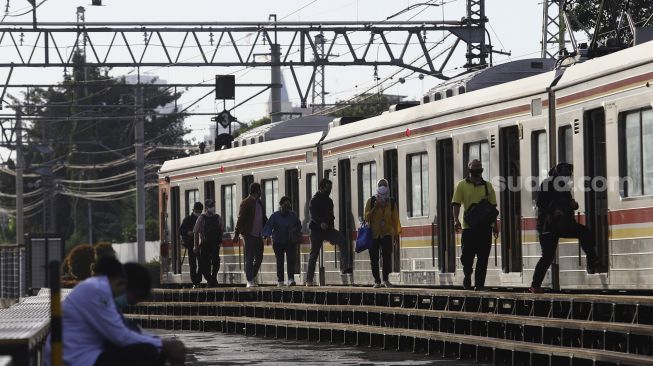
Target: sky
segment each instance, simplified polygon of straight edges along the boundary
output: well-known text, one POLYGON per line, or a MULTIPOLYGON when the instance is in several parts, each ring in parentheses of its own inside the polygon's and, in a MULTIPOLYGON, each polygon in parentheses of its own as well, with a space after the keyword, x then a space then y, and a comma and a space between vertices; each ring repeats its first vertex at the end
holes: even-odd
MULTIPOLYGON (((103 7, 90 6, 90 0, 47 0, 37 11, 39 21, 75 22, 77 6, 86 7, 86 22, 196 21, 267 21, 269 14, 276 14, 278 19, 286 21, 379 21, 411 5, 425 2, 425 0, 262 0, 236 1, 206 0, 103 0, 103 7)), ((489 19, 488 29, 495 49, 510 51, 512 56, 494 55, 495 64, 514 59, 539 57, 542 21, 542 3, 537 0, 486 0, 486 14, 489 19)), ((177 83, 196 83, 213 80, 216 75, 236 71, 237 83, 270 83, 270 68, 249 69, 206 67, 199 68, 179 67, 160 68, 142 67, 140 73, 177 83)), ((326 68, 326 78, 327 104, 349 98, 374 84, 372 67, 334 67, 326 68)), ((398 17, 393 20, 458 20, 465 16, 465 0, 435 0, 445 5, 434 7, 419 7, 398 17)), ((41 69, 16 68, 12 76, 11 83, 53 83, 61 80, 64 70, 55 68, 41 69)), ((388 89, 386 93, 403 95, 410 99, 420 99, 423 93, 442 81, 430 76, 421 80, 414 74, 407 78, 406 82, 388 89)), ((234 114, 240 121, 245 122, 265 116, 268 97, 267 92, 235 110, 234 114)), ((188 139, 202 139, 214 125, 209 116, 194 116, 185 120, 190 131, 188 139)), ((208 98, 192 108, 192 112, 220 112, 223 104, 208 98)), ((208 91, 205 87, 186 91, 179 103, 187 106, 208 91)), ((288 92, 291 102, 299 105, 299 98, 289 71, 283 70, 285 81, 289 84, 288 92)), ((450 61, 448 72, 453 73, 464 64, 464 46, 450 61)), ((18 14, 30 4, 25 0, 9 0, 9 15, 18 14)), ((395 67, 383 67, 378 70, 378 75, 382 78, 400 70, 395 67)), ((109 73, 115 76, 135 73, 134 68, 116 68, 109 73)), ((236 91, 236 102, 241 101, 253 93, 254 89, 236 91)), ((5 22, 22 21, 31 21, 31 13, 18 17, 7 17, 5 22)), ((5 80, 8 70, 0 70, 0 80, 5 80)), ((305 79, 307 69, 299 72, 305 79)))

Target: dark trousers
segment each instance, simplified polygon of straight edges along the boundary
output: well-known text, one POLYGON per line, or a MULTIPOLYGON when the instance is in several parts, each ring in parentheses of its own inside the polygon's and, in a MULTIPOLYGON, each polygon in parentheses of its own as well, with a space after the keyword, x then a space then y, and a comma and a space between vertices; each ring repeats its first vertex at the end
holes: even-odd
POLYGON ((587 227, 575 222, 562 228, 550 231, 540 232, 539 238, 542 255, 535 268, 532 283, 532 287, 540 287, 548 269, 553 262, 558 244, 560 238, 577 238, 582 248, 586 254, 588 262, 596 259, 595 244, 593 235, 587 227))
POLYGON ((94 366, 113 366, 117 365, 124 366, 163 366, 165 361, 162 354, 152 345, 148 344, 136 344, 128 346, 120 347, 110 345, 102 352, 94 364, 94 366))
POLYGON ((315 268, 318 257, 324 241, 327 241, 339 247, 340 253, 340 258, 341 272, 346 273, 352 269, 351 256, 351 247, 349 240, 345 240, 341 234, 335 229, 332 228, 327 230, 311 230, 310 236, 311 240, 311 247, 306 277, 307 281, 313 281, 315 272, 315 268))
POLYGON ((186 249, 187 254, 188 252, 188 258, 190 269, 190 276, 191 280, 194 285, 198 285, 201 283, 202 273, 198 269, 199 256, 195 252, 192 245, 186 249))
POLYGON ((199 260, 200 266, 200 272, 206 280, 209 286, 214 286, 218 284, 217 277, 218 272, 220 267, 220 258, 219 254, 220 246, 218 245, 211 245, 205 244, 200 247, 200 256, 199 260))
POLYGON ((379 251, 381 252, 383 281, 387 281, 392 268, 392 237, 388 235, 381 238, 374 239, 372 247, 368 250, 370 258, 372 274, 376 283, 380 283, 381 281, 379 274, 379 251))
POLYGON ((253 281, 256 277, 259 271, 263 258, 264 245, 261 237, 246 235, 244 238, 244 248, 245 270, 246 277, 247 281, 253 281))
POLYGON ((287 273, 289 281, 294 281, 294 270, 296 258, 296 244, 273 243, 273 248, 275 255, 276 259, 276 263, 277 275, 278 282, 284 282, 284 254, 287 261, 287 273))
POLYGON ((479 287, 484 287, 491 245, 492 227, 489 226, 484 228, 464 229, 462 233, 462 252, 460 260, 463 266, 463 270, 465 278, 469 278, 474 271, 473 266, 475 256, 476 258, 475 279, 474 286, 479 287))

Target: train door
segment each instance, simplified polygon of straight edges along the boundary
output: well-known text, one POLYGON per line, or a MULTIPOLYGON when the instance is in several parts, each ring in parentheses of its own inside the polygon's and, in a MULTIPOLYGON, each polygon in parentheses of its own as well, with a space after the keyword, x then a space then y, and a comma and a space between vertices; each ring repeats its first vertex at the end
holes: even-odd
POLYGON ((504 273, 522 271, 522 251, 521 228, 521 193, 519 189, 520 169, 520 151, 519 126, 511 126, 500 129, 500 174, 507 187, 500 192, 501 236, 501 247, 502 269, 504 273))
MULTIPOLYGON (((400 198, 399 189, 398 157, 397 149, 392 149, 384 151, 384 178, 388 180, 391 198, 392 197, 394 200, 398 208, 400 198)), ((401 244, 398 240, 393 247, 392 272, 400 272, 401 250, 401 244)))
POLYGON ((435 223, 438 225, 438 248, 439 270, 443 273, 454 273, 456 265, 456 255, 455 232, 453 224, 453 213, 451 203, 454 191, 453 150, 453 143, 452 139, 437 140, 436 147, 436 173, 438 178, 437 189, 437 218, 435 223))
MULTIPOLYGON (((338 210, 339 226, 339 230, 344 239, 349 241, 351 237, 351 230, 355 227, 355 223, 352 210, 351 184, 351 165, 349 159, 343 159, 338 162, 337 178, 338 182, 338 201, 339 205, 338 210)), ((351 252, 349 258, 353 258, 351 252)))
POLYGON ((173 273, 181 273, 180 263, 180 247, 181 249, 180 241, 180 237, 179 228, 181 224, 180 219, 180 191, 179 187, 171 187, 171 233, 172 253, 173 273))
POLYGON ((242 198, 245 199, 249 194, 249 187, 253 182, 254 184, 254 179, 253 175, 246 175, 242 177, 242 198))
MULTIPOLYGON (((297 169, 292 169, 290 170, 286 170, 285 175, 285 195, 291 199, 292 203, 292 210, 300 216, 299 188, 299 174, 297 169)), ((300 253, 301 245, 296 245, 295 262, 295 273, 301 273, 301 257, 300 253)))
POLYGON ((603 107, 585 112, 584 117, 584 145, 585 175, 588 179, 585 191, 585 214, 587 227, 592 231, 596 242, 596 249, 599 261, 598 272, 608 272, 609 231, 607 191, 606 137, 605 122, 605 113, 603 107))

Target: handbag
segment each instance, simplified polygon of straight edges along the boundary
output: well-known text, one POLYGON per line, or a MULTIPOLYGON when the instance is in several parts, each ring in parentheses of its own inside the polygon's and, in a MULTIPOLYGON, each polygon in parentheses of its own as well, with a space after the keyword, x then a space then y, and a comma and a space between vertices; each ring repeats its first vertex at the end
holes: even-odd
POLYGON ((495 205, 491 204, 488 199, 489 197, 489 192, 487 186, 487 182, 485 182, 485 198, 476 203, 466 210, 464 217, 465 222, 473 229, 487 227, 491 226, 497 219, 499 212, 495 205))
POLYGON ((373 240, 374 240, 372 228, 368 225, 364 221, 359 228, 358 231, 355 248, 356 253, 359 253, 371 248, 373 245, 373 240))

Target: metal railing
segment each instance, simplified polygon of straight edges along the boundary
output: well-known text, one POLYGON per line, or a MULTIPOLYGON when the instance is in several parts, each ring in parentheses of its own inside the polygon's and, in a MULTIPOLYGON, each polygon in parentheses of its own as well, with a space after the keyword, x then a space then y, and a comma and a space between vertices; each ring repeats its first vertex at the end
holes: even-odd
POLYGON ((26 295, 26 254, 24 246, 12 245, 0 245, 0 298, 5 299, 17 299, 26 295))

